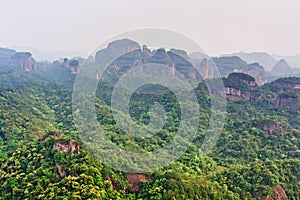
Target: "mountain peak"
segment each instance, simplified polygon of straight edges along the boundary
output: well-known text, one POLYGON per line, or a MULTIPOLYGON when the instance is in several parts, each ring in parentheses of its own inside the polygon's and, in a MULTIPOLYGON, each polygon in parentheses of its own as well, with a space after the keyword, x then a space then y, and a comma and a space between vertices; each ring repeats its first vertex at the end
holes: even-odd
POLYGON ((293 70, 292 69, 286 61, 285 59, 280 59, 273 68, 272 70, 272 74, 274 75, 278 75, 291 74, 293 73, 293 70))

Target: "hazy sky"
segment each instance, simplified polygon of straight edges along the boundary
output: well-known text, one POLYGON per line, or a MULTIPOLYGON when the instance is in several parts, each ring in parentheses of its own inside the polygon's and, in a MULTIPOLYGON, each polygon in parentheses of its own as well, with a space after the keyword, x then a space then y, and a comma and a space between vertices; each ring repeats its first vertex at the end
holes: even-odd
POLYGON ((183 0, 82 0, 1 0, 0 13, 0 47, 23 46, 29 46, 48 51, 79 51, 88 54, 104 41, 117 34, 129 30, 145 27, 154 27, 165 28, 177 31, 191 38, 203 47, 205 51, 213 55, 242 51, 265 51, 272 53, 289 55, 300 54, 300 0, 294 0, 183 0))

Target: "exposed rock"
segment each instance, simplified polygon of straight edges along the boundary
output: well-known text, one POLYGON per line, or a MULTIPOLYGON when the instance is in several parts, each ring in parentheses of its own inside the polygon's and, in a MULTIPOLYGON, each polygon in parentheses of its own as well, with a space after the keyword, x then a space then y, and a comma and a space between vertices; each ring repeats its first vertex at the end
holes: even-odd
POLYGON ((273 195, 270 196, 269 194, 265 199, 266 200, 288 200, 288 197, 284 189, 279 185, 278 185, 274 187, 273 190, 273 195))
POLYGON ((59 174, 61 178, 63 178, 68 174, 66 172, 62 170, 62 165, 60 165, 56 163, 55 165, 59 174))
POLYGON ((243 60, 240 58, 236 56, 231 56, 233 57, 216 57, 212 58, 215 64, 218 68, 222 77, 226 77, 231 73, 235 71, 238 72, 242 72, 243 67, 244 69, 247 68, 248 64, 243 60))
POLYGON ((286 92, 279 94, 276 98, 275 102, 275 106, 278 108, 282 108, 290 112, 295 112, 299 110, 300 108, 300 99, 297 93, 291 92, 286 92))
POLYGON ((274 85, 276 85, 276 89, 274 86, 270 89, 273 91, 277 94, 279 94, 285 92, 294 92, 298 94, 300 94, 300 78, 298 77, 290 77, 286 78, 282 78, 278 79, 271 83, 274 85))
POLYGON ((120 57, 133 52, 137 52, 140 56, 141 54, 141 49, 140 45, 136 42, 128 39, 123 39, 121 40, 117 40, 112 42, 108 44, 107 48, 101 50, 96 53, 95 58, 95 62, 101 67, 105 67, 112 64, 111 62, 115 60, 120 58, 120 57))
POLYGON ((78 61, 76 60, 70 60, 69 62, 69 66, 71 70, 71 73, 74 74, 78 74, 80 70, 80 66, 78 61))
POLYGON ((142 53, 143 57, 147 57, 145 58, 153 56, 153 52, 149 49, 148 48, 146 45, 143 45, 142 49, 142 53))
POLYGON ((272 120, 264 120, 259 123, 259 128, 265 132, 267 134, 279 133, 283 135, 287 134, 286 133, 280 125, 276 122, 272 120))
POLYGON ((137 194, 139 192, 140 184, 141 180, 147 180, 147 177, 143 174, 129 174, 127 180, 130 185, 131 185, 132 189, 132 193, 137 194))
POLYGON ((68 143, 64 142, 58 141, 54 143, 53 148, 58 151, 67 152, 69 151, 71 154, 72 155, 73 155, 77 152, 79 155, 80 153, 80 146, 75 143, 75 140, 71 139, 68 143))
POLYGON ((225 78, 224 80, 225 92, 227 99, 234 101, 239 100, 245 100, 253 102, 258 101, 261 95, 259 88, 256 83, 254 78, 252 76, 242 73, 231 73, 226 80, 225 78))
MULTIPOLYGON (((219 71, 222 77, 226 77, 230 74, 234 72, 237 73, 243 73, 248 74, 254 77, 258 85, 262 85, 267 82, 267 76, 264 67, 257 63, 253 63, 249 64, 240 58, 236 56, 231 56, 233 57, 220 57, 218 58, 216 57, 212 59, 219 71)), ((209 62, 209 66, 213 69, 214 64, 210 60, 209 62)), ((208 74, 217 74, 216 70, 213 72, 208 74)), ((212 78, 214 77, 209 75, 208 78, 212 78)))
POLYGON ((248 64, 248 65, 246 69, 242 69, 241 72, 248 74, 254 77, 256 82, 258 85, 262 85, 266 83, 268 80, 267 74, 266 73, 264 67, 257 63, 248 64))
POLYGON ((33 58, 31 53, 27 52, 19 52, 12 56, 12 60, 13 64, 17 66, 26 71, 29 71, 36 70, 36 62, 34 58, 33 58))
MULTIPOLYGON (((71 155, 74 155, 76 153, 80 154, 80 146, 75 143, 75 140, 72 139, 68 142, 63 142, 63 140, 59 138, 62 138, 62 134, 57 133, 56 135, 60 140, 55 142, 53 146, 53 150, 54 149, 61 152, 70 152, 71 155)), ((55 165, 59 174, 61 178, 63 178, 68 174, 63 170, 62 169, 62 165, 58 163, 55 163, 55 165)), ((46 138, 50 139, 48 138, 55 135, 50 135, 46 138)))

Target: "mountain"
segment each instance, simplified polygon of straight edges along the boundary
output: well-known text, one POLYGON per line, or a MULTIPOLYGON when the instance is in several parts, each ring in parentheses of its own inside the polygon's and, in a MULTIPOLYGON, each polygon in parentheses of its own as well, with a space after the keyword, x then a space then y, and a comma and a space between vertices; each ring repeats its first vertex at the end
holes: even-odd
POLYGON ((212 58, 214 62, 218 68, 220 72, 222 77, 227 77, 230 73, 235 72, 240 72, 248 74, 254 77, 259 86, 267 82, 267 76, 263 66, 257 63, 253 63, 249 64, 237 56, 228 56, 226 57, 216 57, 212 58))
MULTIPOLYGON (((21 69, 27 71, 37 70, 36 69, 36 62, 31 53, 29 52, 16 52, 15 50, 3 48, 0 48, 0 66, 2 66, 2 69, 0 70, 3 70, 3 67, 8 67, 9 65, 10 69, 7 71, 13 71, 21 69)), ((5 68, 6 70, 9 68, 5 68)))
MULTIPOLYGON (((224 75, 229 73, 227 77, 217 78, 213 76, 205 81, 199 78, 193 91, 197 98, 196 104, 185 97, 182 103, 175 92, 151 83, 132 92, 128 107, 129 113, 118 111, 122 120, 117 121, 113 113, 118 109, 111 107, 111 96, 113 95, 115 83, 99 78, 95 95, 90 95, 84 91, 76 97, 73 90, 77 75, 71 73, 67 65, 80 66, 79 61, 65 59, 52 62, 38 63, 36 71, 15 70, 11 73, 2 73, 19 67, 14 61, 7 65, 0 65, 0 199, 129 199, 227 199, 231 200, 246 199, 298 199, 300 192, 299 176, 300 172, 299 148, 300 138, 300 123, 299 119, 300 107, 300 78, 294 77, 282 78, 260 86, 254 77, 239 71, 265 70, 259 63, 249 64, 240 58, 234 57, 213 58, 224 75), (170 152, 175 152, 177 147, 186 146, 187 150, 170 164, 150 172, 145 171, 153 164, 142 159, 152 157, 156 152, 169 146, 173 141, 176 141, 170 152), (226 98, 226 119, 223 124, 219 118, 222 114, 218 106, 211 108, 212 100, 207 84, 213 85, 223 80, 226 98), (152 119, 163 117, 163 127, 149 137, 142 136, 151 128, 152 119), (194 116, 182 124, 182 105, 187 111, 199 109, 199 116, 194 116), (186 131, 192 129, 188 122, 199 119, 193 140, 186 141, 186 131), (76 123, 75 117, 83 117, 80 113, 89 111, 88 105, 92 105, 95 116, 87 114, 87 120, 81 124, 76 123), (216 126, 210 120, 211 115, 216 113, 216 120, 223 125, 223 130, 214 135, 216 126), (128 172, 117 169, 125 166, 141 168, 145 166, 144 172, 128 172), (122 130, 131 120, 143 128, 137 131, 134 126, 127 130, 122 130), (151 108, 157 103, 164 109, 165 117, 151 108), (204 156, 204 142, 213 148, 204 156), (74 100, 81 102, 84 108, 74 107, 74 100), (82 124, 85 128, 83 133, 77 130, 82 124), (154 93, 142 93, 146 90, 157 91, 154 93), (117 147, 117 151, 112 151, 111 144, 117 147), (104 134, 97 132, 99 125, 104 134), (131 158, 132 152, 136 156, 131 158), (92 118, 99 121, 95 123, 92 118)), ((134 42, 125 40, 114 43, 98 54, 98 64, 103 62, 101 54, 112 56, 125 54, 112 63, 115 81, 119 80, 130 67, 145 63, 160 63, 170 65, 170 73, 174 67, 189 78, 193 78, 189 57, 185 51, 177 49, 168 50, 161 48, 151 51, 144 46, 142 48, 134 42)), ((2 56, 9 60, 16 55, 16 60, 35 56, 27 52, 19 53, 5 49, 2 56)), ((164 165, 167 154, 158 154, 154 162, 164 165)), ((196 63, 209 68, 213 59, 203 59, 196 63)), ((90 81, 97 83, 93 76, 90 81)), ((217 97, 215 104, 220 103, 217 97)))
POLYGON ((288 74, 292 75, 294 72, 292 68, 290 66, 286 61, 287 60, 282 59, 281 60, 280 59, 273 68, 271 72, 273 76, 274 74, 275 76, 286 75, 290 75, 288 74))
POLYGON ((189 57, 194 60, 202 60, 206 58, 207 59, 208 59, 211 57, 203 53, 199 52, 194 52, 190 54, 189 53, 189 57))
POLYGON ((277 62, 277 60, 269 54, 264 52, 255 52, 249 53, 241 52, 239 53, 227 54, 223 56, 237 56, 239 57, 248 63, 252 63, 257 62, 264 67, 266 71, 270 71, 274 68, 273 67, 277 62))
POLYGON ((12 60, 11 59, 12 56, 16 54, 16 51, 11 49, 4 48, 0 48, 0 66, 11 65, 12 60))
POLYGON ((57 60, 61 58, 70 57, 70 58, 78 56, 83 57, 85 57, 84 53, 83 53, 79 51, 46 51, 31 47, 20 46, 11 47, 18 51, 26 52, 30 52, 33 54, 37 61, 47 61, 51 62, 57 60))
POLYGON ((273 57, 278 60, 283 59, 287 61, 291 67, 292 68, 300 68, 300 55, 286 56, 279 55, 275 54, 272 54, 272 58, 273 57))

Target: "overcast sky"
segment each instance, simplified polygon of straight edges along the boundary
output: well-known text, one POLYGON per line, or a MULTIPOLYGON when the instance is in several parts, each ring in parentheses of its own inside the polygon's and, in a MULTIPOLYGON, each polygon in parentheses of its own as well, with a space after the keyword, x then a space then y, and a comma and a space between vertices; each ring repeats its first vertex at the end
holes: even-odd
POLYGON ((128 30, 145 27, 156 27, 170 29, 181 33, 189 37, 202 46, 205 51, 212 55, 217 55, 240 51, 263 51, 286 55, 300 54, 300 0, 294 0, 183 0, 55 0, 1 0, 0 13, 0 47, 28 46, 47 51, 78 51, 87 54, 94 50, 97 46, 112 36, 128 30))

